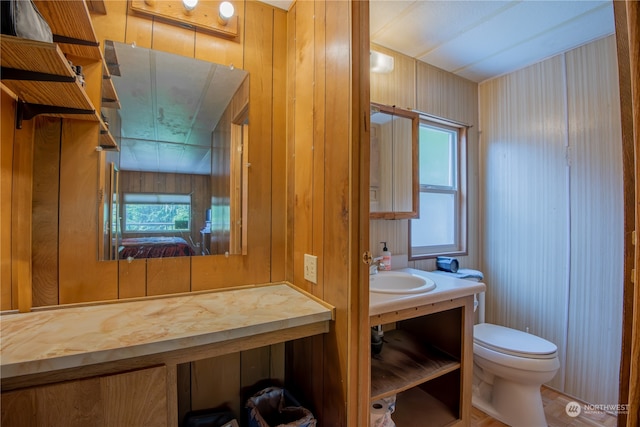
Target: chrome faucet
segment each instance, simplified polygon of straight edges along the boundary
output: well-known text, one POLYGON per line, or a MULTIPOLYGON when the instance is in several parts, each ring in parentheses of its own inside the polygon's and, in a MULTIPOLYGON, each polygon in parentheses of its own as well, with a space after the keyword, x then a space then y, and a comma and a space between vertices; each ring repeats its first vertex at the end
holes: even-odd
POLYGON ((378 271, 383 270, 385 269, 382 256, 376 258, 375 257, 369 267, 369 273, 370 275, 374 275, 378 273, 378 271))

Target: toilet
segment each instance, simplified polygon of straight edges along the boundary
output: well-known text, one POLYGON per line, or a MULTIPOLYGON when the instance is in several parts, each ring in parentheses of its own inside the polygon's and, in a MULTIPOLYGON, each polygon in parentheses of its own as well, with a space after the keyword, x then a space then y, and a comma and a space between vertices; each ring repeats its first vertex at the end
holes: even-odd
POLYGON ((497 325, 486 323, 481 323, 474 326, 474 341, 473 345, 474 361, 472 404, 492 417, 513 427, 540 427, 547 426, 540 390, 542 384, 552 380, 560 367, 556 345, 535 335, 497 325))
MULTIPOLYGON (((472 405, 494 418, 512 427, 547 427, 540 390, 541 385, 553 379, 560 366, 556 345, 538 336, 521 331, 489 323, 484 323, 484 294, 478 294, 477 298, 478 318, 479 322, 474 327, 473 351, 474 357, 472 396, 472 405)), ((457 273, 437 272, 468 280, 480 281, 483 277, 481 271, 460 269, 457 273)))

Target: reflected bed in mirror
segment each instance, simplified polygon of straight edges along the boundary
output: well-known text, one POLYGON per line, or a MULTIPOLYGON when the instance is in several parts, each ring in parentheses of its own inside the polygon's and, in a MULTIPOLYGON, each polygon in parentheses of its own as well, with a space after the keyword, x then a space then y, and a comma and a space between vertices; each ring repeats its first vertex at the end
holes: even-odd
POLYGON ((205 255, 239 254, 246 251, 246 215, 246 158, 248 150, 248 72, 231 67, 107 40, 105 44, 105 59, 120 101, 119 110, 106 102, 101 111, 121 150, 104 155, 105 187, 105 205, 100 220, 102 225, 101 248, 102 259, 126 259, 205 255))

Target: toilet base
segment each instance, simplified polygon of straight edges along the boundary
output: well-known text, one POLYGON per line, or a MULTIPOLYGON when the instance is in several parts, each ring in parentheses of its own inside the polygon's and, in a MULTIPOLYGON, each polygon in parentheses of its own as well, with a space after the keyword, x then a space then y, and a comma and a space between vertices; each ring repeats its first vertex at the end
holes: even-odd
POLYGON ((473 388, 472 405, 493 418, 512 427, 546 427, 547 425, 539 386, 520 384, 507 381, 499 377, 493 377, 493 385, 480 381, 475 383, 473 388))

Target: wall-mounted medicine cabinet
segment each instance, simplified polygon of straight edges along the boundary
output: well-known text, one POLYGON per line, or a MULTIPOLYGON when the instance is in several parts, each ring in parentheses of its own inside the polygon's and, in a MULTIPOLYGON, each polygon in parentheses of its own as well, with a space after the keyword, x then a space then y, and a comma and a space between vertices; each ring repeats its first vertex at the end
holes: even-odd
POLYGON ((416 218, 418 214, 418 137, 419 115, 415 112, 395 107, 375 103, 371 103, 370 156, 370 219, 401 219, 416 218))

